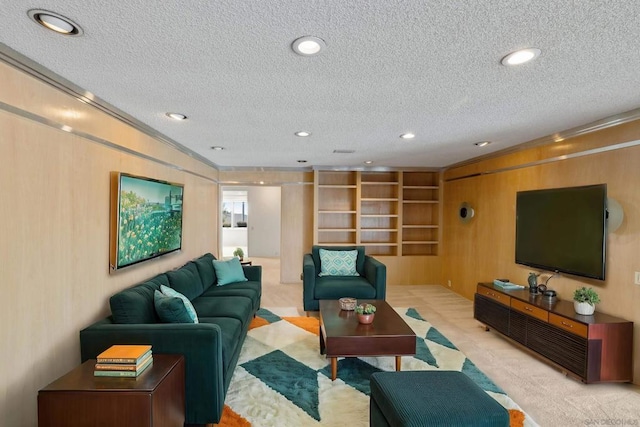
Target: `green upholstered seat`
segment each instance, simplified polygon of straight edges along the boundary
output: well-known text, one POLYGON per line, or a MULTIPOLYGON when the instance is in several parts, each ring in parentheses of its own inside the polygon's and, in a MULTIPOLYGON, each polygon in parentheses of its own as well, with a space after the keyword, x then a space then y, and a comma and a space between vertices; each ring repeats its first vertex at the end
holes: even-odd
POLYGON ((467 376, 459 371, 439 371, 428 371, 378 372, 370 376, 371 395, 370 400, 370 427, 415 427, 438 426, 508 427, 510 422, 508 411, 467 376))
POLYGON ((325 246, 313 245, 311 253, 304 254, 303 261, 303 307, 305 311, 319 311, 319 301, 323 299, 336 300, 343 297, 353 297, 357 299, 377 299, 382 300, 386 299, 386 266, 374 258, 365 254, 365 246, 325 246), (319 276, 322 268, 321 263, 320 249, 335 251, 357 251, 356 266, 357 276, 319 276))

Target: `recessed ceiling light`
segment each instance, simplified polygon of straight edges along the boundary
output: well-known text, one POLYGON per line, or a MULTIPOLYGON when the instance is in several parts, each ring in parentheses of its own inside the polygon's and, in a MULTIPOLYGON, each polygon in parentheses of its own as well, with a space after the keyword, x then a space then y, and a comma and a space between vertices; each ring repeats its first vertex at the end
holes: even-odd
POLYGON ((179 113, 175 113, 170 112, 166 113, 167 116, 175 120, 183 120, 187 119, 187 116, 183 114, 179 113))
POLYGON ((54 12, 38 9, 30 9, 27 13, 29 17, 37 23, 48 29, 64 35, 79 36, 83 34, 82 28, 77 24, 68 18, 54 12))
POLYGON ((216 151, 220 151, 224 150, 224 147, 220 146, 214 146, 210 147, 212 150, 216 151))
POLYGON ((411 139, 415 138, 415 134, 413 133, 405 133, 400 135, 400 138, 405 139, 411 139))
POLYGON ((311 132, 303 131, 297 131, 299 132, 295 132, 295 135, 299 137, 307 137, 311 135, 311 132))
POLYGON ((511 66, 523 64, 532 60, 539 56, 541 52, 541 50, 537 48, 528 48, 513 52, 505 56, 501 61, 502 65, 511 66))
POLYGON ((292 48, 294 52, 302 56, 312 56, 317 54, 326 47, 325 42, 321 39, 317 37, 311 36, 304 36, 295 40, 292 44, 292 48))
POLYGON ((374 162, 371 160, 366 160, 368 161, 364 161, 364 164, 371 164, 374 162))
POLYGON ((484 147, 490 144, 492 142, 488 141, 480 141, 473 144, 479 147, 484 147))

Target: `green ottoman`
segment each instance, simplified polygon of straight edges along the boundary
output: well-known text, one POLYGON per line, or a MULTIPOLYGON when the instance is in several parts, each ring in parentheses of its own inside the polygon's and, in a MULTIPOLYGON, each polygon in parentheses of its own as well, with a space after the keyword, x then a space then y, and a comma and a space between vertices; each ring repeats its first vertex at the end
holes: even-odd
POLYGON ((509 412, 463 373, 456 371, 403 371, 401 372, 378 372, 371 375, 370 380, 371 395, 370 400, 370 426, 375 427, 389 426, 394 427, 451 426, 509 426, 509 412))

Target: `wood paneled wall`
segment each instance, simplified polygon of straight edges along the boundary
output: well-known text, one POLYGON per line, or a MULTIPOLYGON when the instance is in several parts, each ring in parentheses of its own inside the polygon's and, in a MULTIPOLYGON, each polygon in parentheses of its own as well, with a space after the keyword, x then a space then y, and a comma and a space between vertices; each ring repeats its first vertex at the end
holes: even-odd
POLYGON ((634 271, 640 271, 640 177, 640 146, 604 151, 563 160, 559 156, 600 148, 640 139, 640 121, 626 124, 560 142, 451 169, 445 172, 443 218, 443 263, 442 284, 450 280, 455 291, 472 300, 477 281, 490 281, 496 278, 508 278, 513 282, 525 285, 530 268, 514 264, 515 222, 515 197, 517 191, 534 189, 607 183, 609 197, 616 199, 623 207, 625 217, 622 226, 608 236, 607 281, 601 281, 565 276, 552 278, 547 285, 557 291, 561 299, 571 300, 574 288, 591 285, 601 296, 602 303, 597 306, 597 310, 635 321, 634 336, 634 382, 640 385, 640 285, 634 285, 634 271), (463 224, 457 219, 457 212, 461 202, 469 202, 477 212, 471 223, 463 224), (538 162, 547 159, 554 160, 547 163, 538 162), (461 177, 478 174, 467 178, 461 177))
POLYGON ((217 252, 218 190, 216 170, 5 64, 0 63, 0 103, 0 181, 2 185, 2 202, 0 206, 0 286, 4 306, 0 313, 0 379, 0 426, 31 427, 37 425, 37 391, 80 363, 78 331, 109 313, 108 298, 116 292, 146 278, 181 265, 204 252, 217 252), (185 184, 183 249, 180 253, 172 254, 109 274, 109 175, 111 171, 121 171, 185 184))

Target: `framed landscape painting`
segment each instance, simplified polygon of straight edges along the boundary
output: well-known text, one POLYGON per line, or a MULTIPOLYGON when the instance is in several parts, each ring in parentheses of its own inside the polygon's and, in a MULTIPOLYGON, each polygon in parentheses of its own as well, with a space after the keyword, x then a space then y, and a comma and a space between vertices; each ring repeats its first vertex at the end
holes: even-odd
POLYGON ((110 272, 182 249, 183 185, 119 172, 111 172, 110 272))

